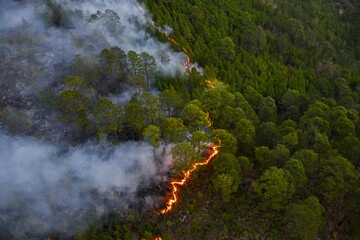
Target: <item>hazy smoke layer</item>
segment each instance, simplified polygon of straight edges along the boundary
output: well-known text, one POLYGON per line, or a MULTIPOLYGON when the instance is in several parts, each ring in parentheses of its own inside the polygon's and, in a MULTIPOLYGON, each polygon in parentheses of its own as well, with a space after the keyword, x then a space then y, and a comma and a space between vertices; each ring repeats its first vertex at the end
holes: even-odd
MULTIPOLYGON (((116 45, 127 51, 146 52, 155 57, 159 70, 166 74, 175 75, 177 71, 184 72, 185 54, 172 51, 169 43, 163 43, 150 36, 148 29, 152 29, 153 24, 148 15, 141 12, 133 0, 48 0, 10 1, 0 0, 0 119, 12 119, 0 123, 0 129, 7 127, 14 134, 34 134, 34 128, 44 138, 52 139, 58 146, 28 137, 16 137, 0 133, 0 239, 27 239, 33 237, 43 237, 52 232, 56 232, 72 234, 76 226, 82 226, 92 219, 112 210, 120 212, 129 204, 145 200, 136 197, 138 188, 161 180, 158 173, 169 167, 169 160, 155 163, 152 147, 143 142, 126 142, 117 146, 92 144, 70 148, 58 145, 70 145, 69 141, 64 141, 65 126, 55 121, 57 116, 53 109, 42 109, 43 103, 47 101, 47 94, 43 100, 37 92, 50 86, 56 93, 61 91, 64 77, 71 74, 71 65, 75 55, 80 54, 93 58, 104 48, 109 48, 116 45)), ((124 94, 113 97, 121 100, 132 97, 124 94)), ((66 132, 72 132, 70 127, 66 132)))
MULTIPOLYGON (((17 28, 36 30, 38 41, 48 46, 46 53, 39 56, 35 56, 35 60, 44 64, 51 64, 62 59, 72 60, 76 54, 85 54, 93 50, 100 51, 101 49, 116 45, 122 48, 126 51, 133 50, 139 53, 145 51, 154 57, 158 65, 160 71, 174 75, 177 71, 184 72, 183 64, 186 60, 185 54, 170 50, 170 43, 161 43, 155 38, 151 37, 147 31, 148 28, 152 29, 153 23, 147 12, 145 15, 137 6, 135 1, 129 0, 95 0, 89 1, 81 0, 77 1, 69 0, 57 0, 47 5, 40 1, 0 1, 0 31, 4 34, 17 28), (98 14, 98 18, 91 18, 91 14, 98 14)), ((31 51, 36 49, 21 49, 24 51, 31 51)))
POLYGON ((0 223, 1 235, 13 233, 13 237, 22 238, 22 234, 37 235, 54 231, 58 232, 74 230, 74 226, 80 226, 90 218, 98 217, 106 211, 123 209, 127 204, 138 200, 135 195, 140 183, 143 188, 150 182, 155 182, 160 179, 154 179, 159 168, 154 161, 152 147, 145 143, 128 142, 106 150, 98 146, 89 145, 72 149, 65 153, 61 153, 59 149, 52 145, 29 138, 19 138, 6 136, 1 133, 0 138, 0 223))

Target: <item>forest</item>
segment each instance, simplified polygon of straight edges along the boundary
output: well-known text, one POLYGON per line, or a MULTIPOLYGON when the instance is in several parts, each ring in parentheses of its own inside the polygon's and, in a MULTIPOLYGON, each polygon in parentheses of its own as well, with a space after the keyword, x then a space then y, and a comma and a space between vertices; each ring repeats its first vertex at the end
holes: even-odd
MULTIPOLYGON (((164 177, 165 181, 153 177, 138 184, 134 200, 123 209, 112 207, 100 216, 88 215, 85 226, 67 234, 58 229, 19 231, 20 226, 33 227, 48 220, 41 216, 29 224, 18 221, 27 215, 26 208, 19 203, 19 208, 4 204, 5 200, 0 197, 0 239, 72 239, 76 240, 195 239, 298 239, 306 240, 325 239, 360 240, 360 4, 355 0, 247 0, 243 1, 189 0, 151 0, 132 2, 142 16, 144 9, 155 26, 148 24, 141 28, 148 38, 170 47, 155 53, 149 50, 136 51, 113 44, 108 39, 118 34, 124 36, 130 28, 121 24, 122 16, 114 10, 97 11, 85 18, 85 11, 67 9, 63 1, 43 1, 47 10, 42 16, 48 28, 76 29, 74 22, 84 20, 88 25, 100 23, 106 34, 108 43, 97 32, 71 38, 72 44, 81 49, 69 60, 62 60, 51 67, 38 60, 37 51, 46 52, 49 47, 46 40, 40 40, 38 29, 29 28, 24 20, 18 28, 7 32, 0 40, 0 129, 9 135, 19 137, 29 136, 63 146, 56 152, 72 153, 69 149, 94 143, 102 149, 124 146, 130 141, 147 144, 158 174, 164 177), (159 215, 171 193, 170 179, 178 179, 197 162, 207 157, 215 144, 220 152, 208 165, 198 168, 178 193, 179 200, 170 212, 159 215), (171 63, 173 55, 170 51, 187 54, 192 65, 184 59, 185 69, 175 69, 173 74, 164 73, 159 67, 171 63), (45 85, 36 79, 51 78, 56 79, 45 85), (164 170, 163 163, 170 156, 172 165, 164 170), (24 89, 31 89, 32 95, 23 94, 24 89), (153 203, 144 207, 151 197, 153 203)), ((96 199, 94 205, 120 204, 101 196, 100 191, 89 189, 89 197, 96 199)), ((126 189, 111 185, 105 194, 128 194, 126 189)), ((137 27, 142 21, 130 19, 137 27)), ((72 219, 78 213, 69 210, 72 219)))

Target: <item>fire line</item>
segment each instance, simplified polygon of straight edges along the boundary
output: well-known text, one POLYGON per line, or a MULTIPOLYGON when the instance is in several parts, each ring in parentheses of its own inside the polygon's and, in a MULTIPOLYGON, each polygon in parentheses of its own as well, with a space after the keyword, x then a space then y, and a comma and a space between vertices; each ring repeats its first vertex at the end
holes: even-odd
POLYGON ((203 85, 205 83, 209 83, 209 86, 214 89, 215 89, 215 87, 211 82, 210 80, 206 80, 199 85, 203 85))
MULTIPOLYGON (((179 47, 187 54, 188 54, 188 52, 186 48, 182 46, 180 46, 178 42, 173 38, 171 38, 169 37, 167 32, 165 31, 163 31, 163 32, 169 41, 170 40, 175 45, 179 47)), ((187 71, 187 75, 190 75, 192 71, 188 65, 190 63, 190 59, 188 56, 187 59, 185 63, 184 62, 184 66, 187 71)), ((134 1, 139 9, 144 15, 146 13, 139 3, 135 0, 134 1)), ((155 29, 158 27, 155 25, 153 25, 153 28, 155 29)))
POLYGON ((145 12, 141 6, 136 2, 136 4, 142 13, 145 14, 145 12))
MULTIPOLYGON (((184 176, 181 180, 173 180, 169 183, 172 185, 171 198, 167 200, 166 208, 162 209, 159 214, 165 214, 172 210, 174 204, 175 204, 179 201, 178 194, 179 186, 183 186, 190 177, 192 173, 196 170, 198 166, 203 166, 209 164, 211 160, 219 154, 219 149, 222 142, 218 139, 220 145, 212 145, 211 148, 212 150, 209 156, 202 162, 197 162, 192 165, 191 169, 183 172, 184 176)), ((179 45, 175 39, 169 37, 167 32, 164 31, 165 36, 174 44, 179 47, 188 55, 187 49, 179 45)), ((184 62, 184 66, 187 71, 187 75, 191 75, 191 71, 188 65, 191 61, 188 56, 186 62, 184 62)), ((206 111, 207 116, 206 120, 211 128, 212 125, 210 119, 210 115, 204 104, 203 107, 206 111)), ((145 14, 145 12, 142 7, 138 4, 136 0, 134 0, 136 4, 142 13, 145 14)), ((203 83, 209 83, 210 88, 216 88, 212 84, 210 80, 207 80, 203 83)), ((157 237, 152 240, 162 240, 162 237, 157 237)), ((157 27, 156 25, 152 26, 156 29, 157 27)))
POLYGON ((171 181, 172 188, 172 192, 171 193, 172 197, 167 201, 167 207, 160 211, 161 214, 164 214, 170 211, 175 203, 178 202, 178 198, 177 194, 178 190, 178 186, 183 186, 190 177, 192 172, 196 170, 198 166, 200 166, 207 165, 214 157, 218 155, 219 151, 218 148, 220 147, 215 145, 211 147, 213 151, 212 152, 203 162, 198 162, 194 164, 193 165, 191 169, 185 172, 182 173, 184 173, 184 177, 180 181, 176 180, 171 181))

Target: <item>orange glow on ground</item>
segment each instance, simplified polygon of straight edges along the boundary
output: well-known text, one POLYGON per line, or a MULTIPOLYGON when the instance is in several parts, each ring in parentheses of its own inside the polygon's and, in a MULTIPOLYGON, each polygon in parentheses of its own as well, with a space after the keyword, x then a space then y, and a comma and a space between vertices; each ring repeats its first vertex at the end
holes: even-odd
MULTIPOLYGON (((190 177, 192 172, 196 170, 198 166, 203 166, 209 164, 211 160, 219 154, 219 150, 220 146, 215 145, 211 146, 212 151, 209 156, 202 162, 198 162, 193 164, 191 168, 187 171, 183 171, 183 178, 180 180, 173 180, 169 183, 173 186, 170 194, 171 198, 167 200, 166 207, 160 211, 161 214, 165 214, 172 210, 174 204, 175 204, 179 201, 178 194, 179 186, 183 186, 190 177)), ((187 49, 179 45, 175 39, 169 37, 167 32, 164 31, 165 36, 174 44, 179 47, 181 47, 182 51, 188 54, 187 49)), ((188 56, 186 62, 184 62, 184 66, 187 71, 187 75, 190 75, 191 73, 190 67, 188 65, 191 61, 188 56)), ((206 120, 211 128, 212 125, 210 119, 210 115, 204 104, 203 106, 206 111, 207 115, 206 120)), ((145 14, 145 12, 142 7, 138 4, 136 0, 134 0, 141 12, 145 14)), ((203 83, 209 83, 210 87, 215 88, 212 84, 210 80, 207 80, 203 83)), ((152 240, 162 240, 162 237, 157 237, 152 240)), ((157 26, 155 25, 152 27, 157 28, 157 26)))
MULTIPOLYGON (((179 47, 181 47, 182 51, 186 53, 187 55, 188 53, 187 49, 179 45, 175 39, 168 37, 168 33, 166 31, 162 32, 165 34, 168 40, 170 40, 174 44, 179 47)), ((190 64, 190 59, 188 56, 186 63, 185 61, 184 66, 187 71, 187 75, 190 75, 191 73, 191 71, 189 67, 188 66, 189 62, 190 64)), ((136 0, 134 0, 134 1, 138 7, 140 11, 144 14, 145 14, 145 12, 144 10, 136 0)), ((157 28, 157 26, 155 25, 152 26, 155 28, 157 28)))
POLYGON ((207 80, 204 82, 209 83, 210 87, 214 89, 215 89, 215 88, 214 84, 213 86, 210 80, 207 80))
MULTIPOLYGON (((219 154, 219 150, 217 149, 221 146, 221 141, 219 140, 220 145, 215 145, 211 146, 212 151, 210 155, 202 162, 198 162, 193 164, 190 170, 186 171, 183 172, 184 176, 181 180, 173 180, 169 183, 172 185, 171 198, 167 200, 166 206, 167 207, 160 211, 161 214, 164 214, 172 210, 173 205, 177 203, 178 202, 178 198, 177 193, 179 189, 178 186, 183 186, 190 177, 192 172, 196 170, 198 166, 203 166, 209 164, 211 160, 219 154)), ((210 115, 206 107, 206 105, 202 105, 205 110, 207 115, 206 120, 207 121, 209 125, 207 126, 211 127, 212 125, 210 121, 210 115)))
POLYGON ((196 170, 198 166, 201 166, 209 164, 209 163, 213 158, 219 154, 218 145, 217 147, 216 145, 211 147, 212 151, 210 155, 202 162, 198 162, 194 164, 193 165, 191 169, 185 172, 182 173, 184 173, 184 177, 180 180, 175 180, 171 181, 172 189, 171 194, 169 195, 173 196, 167 201, 166 208, 165 208, 159 212, 162 214, 164 214, 172 210, 174 203, 175 205, 178 201, 178 197, 177 193, 179 189, 178 186, 183 186, 190 177, 192 172, 196 170))
POLYGON ((139 4, 135 1, 136 4, 142 13, 145 14, 145 12, 141 6, 139 5, 141 4, 139 4))
POLYGON ((191 73, 191 71, 188 65, 190 63, 190 59, 188 56, 186 63, 185 61, 184 66, 187 71, 187 75, 190 75, 191 73))
POLYGON ((202 85, 205 83, 209 83, 210 87, 214 89, 215 89, 215 87, 210 80, 206 80, 203 82, 199 84, 202 85))
POLYGON ((201 106, 205 109, 207 115, 206 120, 208 123, 209 124, 208 127, 211 127, 212 125, 212 123, 210 121, 210 115, 206 107, 206 105, 201 106))

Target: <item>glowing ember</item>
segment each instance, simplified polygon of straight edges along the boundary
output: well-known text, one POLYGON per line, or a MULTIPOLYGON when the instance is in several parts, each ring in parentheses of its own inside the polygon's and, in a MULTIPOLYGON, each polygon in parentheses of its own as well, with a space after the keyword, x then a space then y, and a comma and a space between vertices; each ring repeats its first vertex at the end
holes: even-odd
MULTIPOLYGON (((164 214, 168 212, 172 209, 173 205, 178 202, 178 198, 177 193, 179 189, 178 186, 181 186, 185 184, 188 179, 189 179, 192 172, 196 170, 198 166, 203 166, 209 164, 209 163, 213 158, 219 154, 219 150, 217 149, 221 146, 214 145, 211 147, 212 151, 211 154, 202 162, 198 162, 193 164, 190 170, 186 171, 183 172, 184 176, 181 180, 175 180, 171 181, 172 188, 171 195, 172 197, 168 200, 166 204, 166 208, 165 208, 159 212, 162 214, 164 214)), ((187 75, 190 75, 191 73, 190 67, 188 65, 191 61, 189 57, 188 56, 186 62, 184 62, 184 66, 187 71, 187 75)), ((167 32, 162 32, 164 33, 168 40, 170 40, 174 44, 179 47, 180 47, 180 46, 175 39, 169 37, 167 32)), ((212 125, 209 119, 210 117, 209 113, 204 104, 203 108, 204 107, 207 113, 206 121, 209 123, 209 128, 212 125)), ((145 12, 142 7, 138 4, 136 0, 134 0, 141 12, 145 14, 145 12)), ((210 80, 206 80, 205 82, 210 84, 210 87, 214 88, 216 88, 212 85, 210 80)), ((187 55, 188 53, 187 49, 181 46, 181 50, 182 49, 187 55)), ((162 240, 162 238, 161 237, 157 237, 153 240, 162 240)), ((152 27, 157 28, 156 24, 152 27)))
POLYGON ((135 1, 135 2, 138 7, 143 14, 145 14, 145 12, 141 6, 139 6, 141 5, 137 3, 136 0, 135 1))
POLYGON ((218 151, 219 146, 212 146, 212 153, 202 162, 198 162, 194 164, 193 165, 191 169, 185 172, 184 173, 184 178, 179 181, 175 180, 171 181, 172 188, 172 192, 171 193, 172 197, 167 201, 167 205, 166 208, 160 211, 161 214, 164 214, 170 211, 175 203, 178 202, 178 198, 177 194, 178 190, 178 186, 181 186, 185 184, 188 179, 189 179, 192 172, 196 170, 198 166, 200 166, 207 165, 214 157, 218 155, 219 151, 219 149, 218 151))
POLYGON ((191 71, 188 65, 190 62, 190 58, 188 57, 186 62, 184 64, 185 69, 188 71, 187 75, 190 75, 191 73, 191 71))
MULTIPOLYGON (((175 180, 171 181, 172 189, 171 193, 172 197, 167 201, 166 208, 160 211, 161 214, 164 214, 170 211, 175 203, 178 201, 177 193, 178 191, 178 185, 183 186, 190 177, 191 173, 196 170, 198 166, 201 166, 209 164, 209 163, 213 158, 219 154, 219 150, 217 149, 221 146, 218 145, 214 145, 211 147, 212 151, 211 154, 202 162, 198 162, 193 164, 191 169, 185 172, 186 171, 183 172, 184 176, 181 180, 175 180)), ((212 125, 210 121, 210 115, 206 107, 206 105, 203 105, 203 107, 206 111, 207 116, 206 119, 209 125, 210 128, 212 125)), ((221 141, 218 139, 220 145, 221 145, 221 141)))
POLYGON ((209 83, 210 87, 214 89, 215 89, 215 87, 211 82, 210 80, 206 80, 199 85, 203 85, 205 83, 209 83))
POLYGON ((214 89, 215 89, 215 88, 214 84, 213 86, 210 80, 207 80, 204 82, 209 83, 210 87, 214 89))
POLYGON ((210 115, 206 107, 206 105, 201 106, 205 109, 207 115, 206 120, 208 123, 209 124, 208 127, 211 127, 212 126, 212 122, 211 124, 209 117, 210 119, 210 115))
MULTIPOLYGON (((184 66, 187 71, 187 75, 190 75, 191 73, 191 71, 189 67, 188 66, 189 62, 190 64, 190 58, 187 58, 187 60, 184 64, 184 66)), ((180 46, 175 39, 168 37, 168 33, 166 31, 162 32, 165 34, 168 39, 168 40, 172 41, 175 45, 180 47, 180 46)), ((145 14, 145 12, 138 2, 135 0, 134 1, 142 13, 145 14)), ((187 55, 188 53, 188 52, 186 48, 182 47, 181 48, 187 55)), ((157 26, 155 25, 152 26, 155 28, 157 28, 157 26)))

